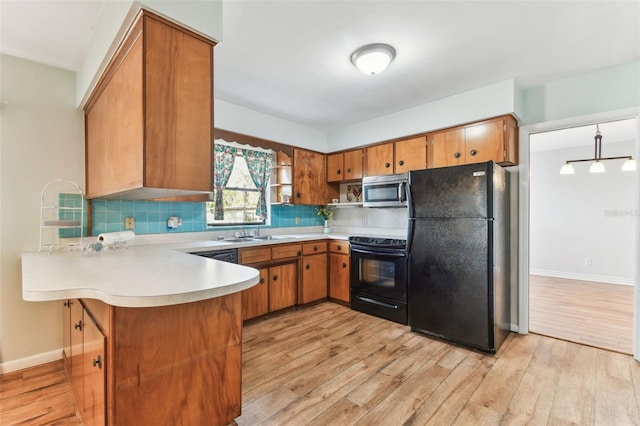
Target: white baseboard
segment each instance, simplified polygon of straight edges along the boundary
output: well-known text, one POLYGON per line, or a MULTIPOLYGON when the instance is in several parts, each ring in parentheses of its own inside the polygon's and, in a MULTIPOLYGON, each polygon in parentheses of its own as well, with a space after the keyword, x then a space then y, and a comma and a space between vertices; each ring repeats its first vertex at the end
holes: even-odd
POLYGON ((584 274, 560 271, 556 271, 543 269, 530 268, 530 274, 535 275, 577 280, 611 284, 634 286, 633 278, 618 277, 595 275, 584 274))
POLYGON ((46 363, 62 359, 62 349, 55 350, 15 360, 0 363, 0 374, 3 374, 27 368, 46 363))

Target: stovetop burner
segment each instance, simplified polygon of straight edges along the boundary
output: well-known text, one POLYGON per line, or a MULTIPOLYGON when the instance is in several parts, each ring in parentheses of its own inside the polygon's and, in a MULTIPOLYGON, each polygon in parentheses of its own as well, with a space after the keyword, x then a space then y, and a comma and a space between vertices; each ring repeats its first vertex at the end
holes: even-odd
POLYGON ((396 239, 377 237, 353 236, 349 237, 349 241, 352 245, 356 245, 369 247, 376 248, 385 248, 402 249, 406 248, 406 239, 396 239))

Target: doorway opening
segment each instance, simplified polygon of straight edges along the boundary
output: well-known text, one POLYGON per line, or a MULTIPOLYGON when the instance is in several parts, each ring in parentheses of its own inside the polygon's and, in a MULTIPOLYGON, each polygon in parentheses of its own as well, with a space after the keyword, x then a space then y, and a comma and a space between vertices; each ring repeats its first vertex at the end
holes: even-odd
POLYGON ((529 140, 530 179, 529 204, 529 331, 628 354, 633 354, 633 292, 636 249, 635 245, 637 212, 636 203, 636 172, 621 171, 624 160, 603 161, 605 173, 590 173, 591 162, 575 162, 573 174, 561 175, 560 168, 569 160, 594 158, 596 124, 602 135, 602 157, 635 156, 636 119, 627 119, 532 134, 529 140))

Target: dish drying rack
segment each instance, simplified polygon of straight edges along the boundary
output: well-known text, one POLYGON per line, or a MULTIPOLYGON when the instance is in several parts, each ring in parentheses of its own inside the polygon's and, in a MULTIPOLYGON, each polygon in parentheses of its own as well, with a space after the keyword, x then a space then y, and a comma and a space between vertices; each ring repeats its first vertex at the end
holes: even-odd
POLYGON ((72 181, 63 179, 55 179, 46 184, 43 188, 41 194, 40 235, 39 252, 52 252, 63 248, 71 250, 81 250, 84 230, 85 200, 83 191, 78 184, 72 181), (69 239, 66 243, 62 245, 61 238, 69 239))

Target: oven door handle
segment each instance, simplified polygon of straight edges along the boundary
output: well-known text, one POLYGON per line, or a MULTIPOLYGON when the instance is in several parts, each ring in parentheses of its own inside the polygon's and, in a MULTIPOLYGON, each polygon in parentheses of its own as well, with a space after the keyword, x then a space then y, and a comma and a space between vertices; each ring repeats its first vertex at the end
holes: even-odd
POLYGON ((370 298, 359 296, 358 295, 358 299, 365 302, 375 304, 381 306, 390 308, 394 309, 398 309, 398 306, 396 305, 391 304, 375 300, 370 298))
POLYGON ((405 257, 406 255, 405 251, 400 252, 384 251, 378 251, 366 250, 357 248, 351 247, 351 252, 354 253, 377 255, 381 255, 393 257, 405 257))

